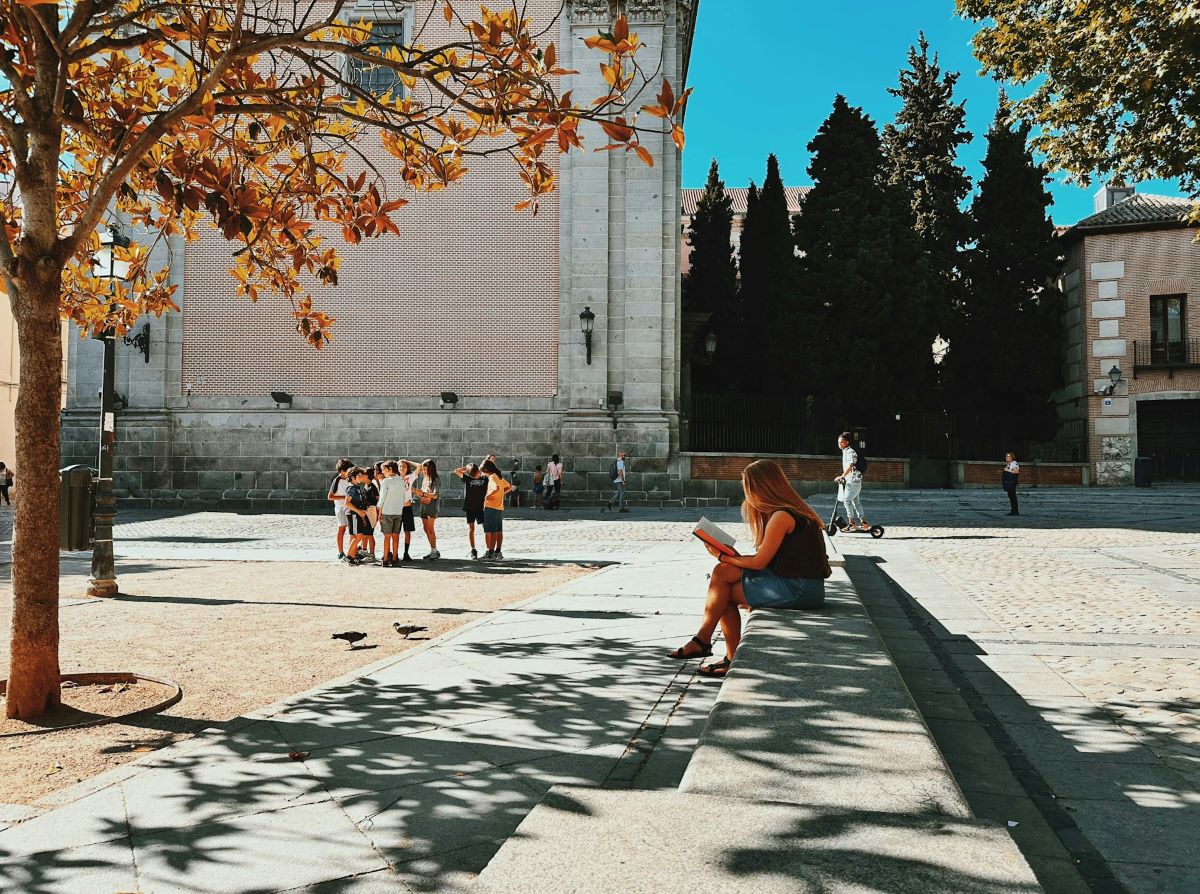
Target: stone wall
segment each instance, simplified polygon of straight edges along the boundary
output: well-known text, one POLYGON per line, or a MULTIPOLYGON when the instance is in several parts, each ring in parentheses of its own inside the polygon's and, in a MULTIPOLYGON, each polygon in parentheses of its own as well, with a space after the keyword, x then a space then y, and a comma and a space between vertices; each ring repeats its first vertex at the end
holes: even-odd
MULTIPOLYGON (((161 413, 124 412, 118 419, 115 485, 124 506, 155 508, 218 508, 230 511, 305 511, 322 509, 335 464, 343 456, 362 464, 393 458, 434 459, 443 473, 447 501, 457 502, 461 489, 448 473, 493 451, 507 476, 516 458, 521 461, 518 483, 527 491, 535 464, 545 465, 551 453, 560 453, 566 475, 565 502, 600 502, 612 491, 608 471, 618 448, 629 452, 628 498, 640 502, 661 502, 671 499, 667 453, 670 434, 665 418, 622 418, 614 428, 609 414, 587 417, 548 413, 488 412, 360 413, 348 427, 342 414, 267 410, 239 413, 200 411, 161 413)), ((96 412, 76 411, 64 416, 64 463, 95 464, 96 412)))

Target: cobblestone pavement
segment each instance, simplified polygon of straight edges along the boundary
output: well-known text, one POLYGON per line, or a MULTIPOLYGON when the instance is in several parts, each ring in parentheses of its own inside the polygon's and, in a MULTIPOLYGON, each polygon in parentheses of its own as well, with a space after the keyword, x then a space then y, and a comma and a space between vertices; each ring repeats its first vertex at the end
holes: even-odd
MULTIPOLYGON (((1002 492, 902 493, 866 494, 870 521, 888 526, 883 540, 840 536, 834 540, 844 553, 872 558, 928 618, 928 627, 955 656, 959 668, 1019 750, 1017 768, 1025 760, 1126 891, 1200 891, 1200 612, 1200 488, 1022 492, 1022 516, 1010 519, 1002 492)), ((930 693, 914 692, 918 699, 944 698, 962 690, 931 677, 930 693)), ((910 689, 925 686, 918 674, 910 689)))

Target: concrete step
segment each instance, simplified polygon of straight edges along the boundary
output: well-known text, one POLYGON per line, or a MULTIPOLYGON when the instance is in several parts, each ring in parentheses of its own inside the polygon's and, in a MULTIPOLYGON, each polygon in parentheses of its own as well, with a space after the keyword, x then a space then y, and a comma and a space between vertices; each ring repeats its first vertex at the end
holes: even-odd
POLYGON ((678 894, 703 891, 763 894, 949 894, 955 892, 1030 894, 1043 890, 1004 829, 989 821, 932 814, 905 815, 859 810, 831 810, 795 804, 765 803, 679 792, 625 791, 555 787, 520 825, 472 885, 479 894, 526 894, 531 891, 553 891, 557 894, 678 894))

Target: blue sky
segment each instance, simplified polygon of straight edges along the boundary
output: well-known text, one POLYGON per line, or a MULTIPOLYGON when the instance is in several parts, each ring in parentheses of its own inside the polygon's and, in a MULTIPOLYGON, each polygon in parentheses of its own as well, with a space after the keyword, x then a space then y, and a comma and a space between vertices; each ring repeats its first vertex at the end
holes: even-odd
MULTIPOLYGON (((852 105, 862 106, 880 127, 894 116, 899 101, 885 92, 906 64, 906 53, 922 29, 945 69, 961 72, 955 96, 966 101, 968 126, 976 139, 959 154, 974 182, 981 176, 986 132, 995 112, 999 84, 978 74, 979 66, 971 53, 970 42, 976 26, 955 16, 953 0, 857 0, 853 4, 828 0, 701 0, 688 83, 695 87, 687 112, 683 179, 684 187, 702 187, 711 158, 716 157, 727 186, 746 186, 751 179, 761 184, 768 153, 777 153, 787 185, 809 185, 807 144, 830 111, 835 94, 841 92, 852 105)), ((1085 190, 1067 185, 1055 174, 1053 217, 1057 224, 1071 224, 1090 213, 1095 185, 1085 190)), ((1138 184, 1139 191, 1182 196, 1176 184, 1154 181, 1138 184)))

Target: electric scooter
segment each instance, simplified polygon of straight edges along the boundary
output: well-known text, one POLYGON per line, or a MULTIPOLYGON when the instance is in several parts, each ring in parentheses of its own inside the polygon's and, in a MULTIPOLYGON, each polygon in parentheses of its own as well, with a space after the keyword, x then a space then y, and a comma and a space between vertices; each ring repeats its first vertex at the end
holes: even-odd
POLYGON ((826 527, 826 531, 831 538, 841 531, 850 534, 862 534, 869 533, 871 537, 877 539, 882 537, 886 529, 880 525, 871 525, 868 531, 858 530, 846 530, 850 527, 848 519, 843 519, 837 514, 839 501, 835 495, 833 510, 830 520, 826 527))

